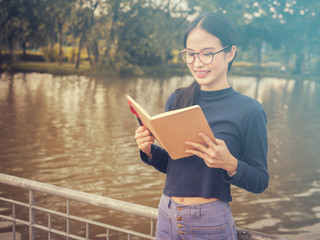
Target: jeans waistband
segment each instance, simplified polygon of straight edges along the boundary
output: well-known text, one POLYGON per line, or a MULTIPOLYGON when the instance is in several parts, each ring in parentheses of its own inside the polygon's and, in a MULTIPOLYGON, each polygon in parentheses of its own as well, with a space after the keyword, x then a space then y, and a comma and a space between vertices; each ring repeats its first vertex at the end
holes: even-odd
POLYGON ((195 209, 208 208, 215 209, 213 208, 221 209, 227 207, 229 207, 229 202, 218 200, 212 202, 200 204, 185 205, 177 203, 171 199, 172 198, 163 194, 161 198, 161 202, 162 200, 168 208, 172 208, 171 207, 175 208, 182 207, 185 209, 195 209))

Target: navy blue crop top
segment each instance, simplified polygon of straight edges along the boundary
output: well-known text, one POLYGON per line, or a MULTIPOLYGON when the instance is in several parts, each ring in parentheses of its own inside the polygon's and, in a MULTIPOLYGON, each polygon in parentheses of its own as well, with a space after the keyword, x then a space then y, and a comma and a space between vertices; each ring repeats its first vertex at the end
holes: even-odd
MULTIPOLYGON (((147 155, 140 151, 142 161, 163 173, 168 174, 163 192, 166 196, 191 197, 215 198, 225 201, 232 201, 230 190, 230 183, 253 193, 261 193, 268 187, 269 177, 267 167, 267 133, 266 129, 267 119, 265 112, 261 104, 257 101, 236 91, 231 87, 217 91, 201 91, 199 96, 198 103, 202 109, 211 128, 216 138, 224 140, 230 152, 238 161, 237 173, 231 179, 225 170, 214 168, 209 168, 202 159, 196 156, 192 156, 176 160, 172 160, 166 151, 157 145, 152 145, 151 149, 152 155, 152 161, 148 160, 147 155)), ((176 91, 168 98, 165 109, 167 111, 171 108, 176 96, 176 91)))

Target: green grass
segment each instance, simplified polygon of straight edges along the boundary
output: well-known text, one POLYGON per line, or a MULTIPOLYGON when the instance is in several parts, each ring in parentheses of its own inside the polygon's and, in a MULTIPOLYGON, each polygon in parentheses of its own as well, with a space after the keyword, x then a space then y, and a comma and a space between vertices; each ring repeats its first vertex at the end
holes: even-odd
MULTIPOLYGON (((112 72, 110 69, 101 67, 99 68, 90 67, 88 62, 83 61, 78 70, 75 68, 75 64, 69 63, 64 63, 60 65, 56 62, 15 62, 11 67, 5 64, 0 65, 0 71, 19 72, 30 72, 49 73, 55 75, 80 75, 103 76, 113 76, 117 73, 112 72)), ((259 70, 251 66, 239 66, 235 65, 231 70, 230 74, 235 76, 272 77, 292 79, 302 80, 306 79, 311 80, 320 81, 320 76, 307 76, 288 73, 278 71, 265 67, 263 67, 259 70)), ((184 68, 175 68, 162 65, 163 66, 151 67, 141 67, 142 72, 140 71, 133 71, 136 69, 134 67, 128 71, 121 74, 127 76, 135 77, 136 76, 145 76, 162 77, 179 76, 185 75, 189 73, 186 67, 184 68)))
POLYGON ((13 71, 22 72, 31 72, 50 73, 56 75, 71 75, 75 74, 84 75, 89 74, 91 70, 89 64, 85 63, 81 64, 78 69, 75 68, 75 64, 67 63, 63 63, 62 65, 58 65, 60 64, 55 62, 54 63, 48 62, 18 62, 13 65, 12 69, 13 71))

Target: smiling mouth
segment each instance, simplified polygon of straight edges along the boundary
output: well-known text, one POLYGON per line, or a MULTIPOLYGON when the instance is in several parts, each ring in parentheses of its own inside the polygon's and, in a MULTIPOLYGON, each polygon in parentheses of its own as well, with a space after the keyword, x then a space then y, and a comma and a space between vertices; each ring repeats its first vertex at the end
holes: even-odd
POLYGON ((210 71, 196 71, 194 72, 198 75, 196 76, 202 77, 207 75, 210 71))
POLYGON ((195 73, 200 74, 205 74, 209 72, 205 71, 198 71, 195 73))

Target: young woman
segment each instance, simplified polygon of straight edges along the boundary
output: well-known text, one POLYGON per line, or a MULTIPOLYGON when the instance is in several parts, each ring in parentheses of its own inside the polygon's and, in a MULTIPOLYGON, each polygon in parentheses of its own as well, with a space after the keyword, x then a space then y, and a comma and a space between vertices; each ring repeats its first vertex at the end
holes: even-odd
POLYGON ((229 203, 232 199, 230 191, 230 183, 253 193, 261 193, 267 188, 269 179, 267 168, 267 134, 266 130, 267 118, 263 107, 255 100, 236 91, 228 85, 227 74, 237 53, 235 33, 229 21, 222 15, 215 13, 210 13, 199 17, 191 23, 185 37, 185 49, 180 53, 195 80, 189 87, 178 89, 168 98, 165 109, 167 111, 197 104, 200 105, 216 138, 216 143, 202 133, 198 133, 204 140, 206 144, 202 145, 194 142, 185 142, 186 145, 192 146, 193 150, 187 150, 192 156, 173 161, 165 150, 153 144, 155 139, 146 127, 139 127, 136 131, 135 136, 142 160, 167 175, 165 186, 159 205, 159 212, 156 235, 157 239, 237 239, 234 221, 230 212, 229 203))

